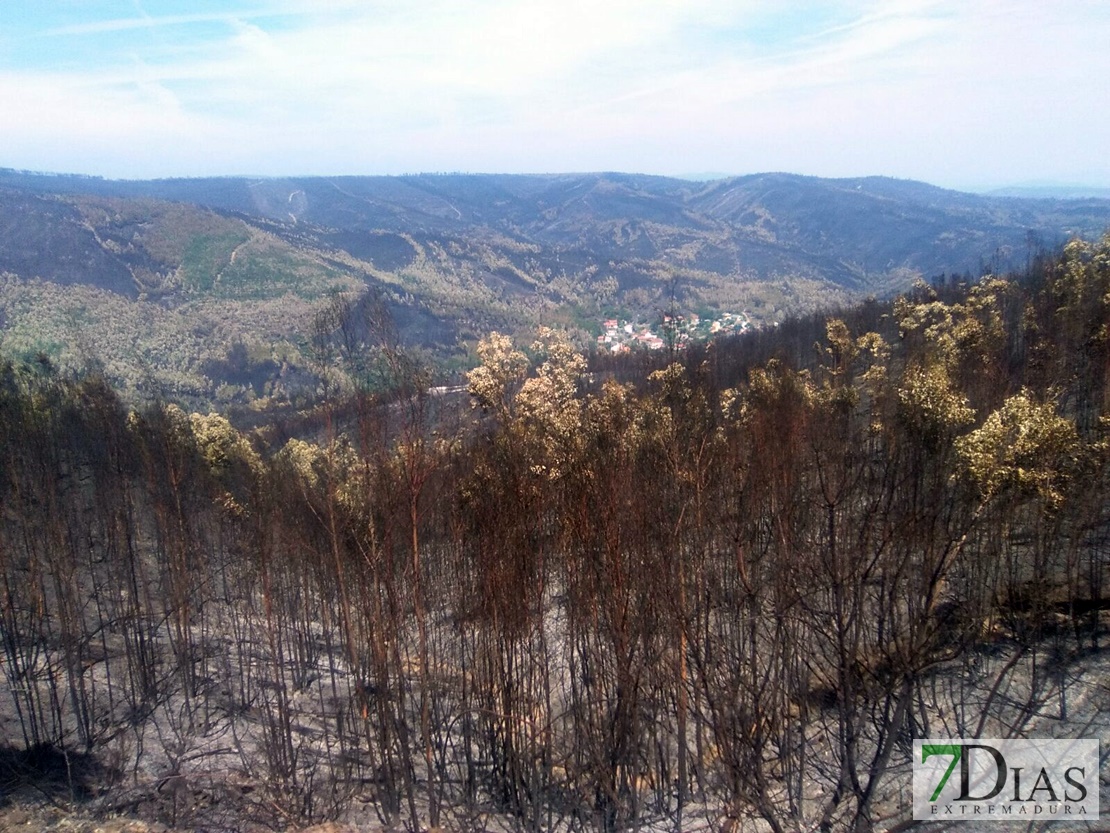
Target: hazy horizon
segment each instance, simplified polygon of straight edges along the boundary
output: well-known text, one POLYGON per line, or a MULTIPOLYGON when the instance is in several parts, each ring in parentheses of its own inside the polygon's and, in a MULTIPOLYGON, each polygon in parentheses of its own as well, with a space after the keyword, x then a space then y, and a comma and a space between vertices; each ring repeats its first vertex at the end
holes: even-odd
POLYGON ((1 167, 133 179, 161 177, 383 175, 414 173, 557 173, 615 171, 686 177, 702 171, 737 175, 776 170, 821 177, 887 176, 975 192, 1044 182, 1051 187, 1110 187, 1110 113, 1097 105, 1110 73, 1110 6, 1079 0, 1043 6, 1018 0, 772 3, 713 1, 585 3, 428 0, 363 3, 350 0, 201 0, 185 14, 167 0, 125 0, 46 5, 17 0, 0 6, 1 167))

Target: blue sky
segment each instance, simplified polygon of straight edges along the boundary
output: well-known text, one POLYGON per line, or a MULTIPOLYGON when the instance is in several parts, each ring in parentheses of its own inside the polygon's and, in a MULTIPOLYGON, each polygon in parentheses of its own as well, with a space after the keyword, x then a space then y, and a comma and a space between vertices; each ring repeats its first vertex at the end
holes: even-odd
POLYGON ((0 4, 0 166, 124 177, 216 175, 388 174, 423 171, 542 172, 615 170, 667 174, 781 170, 823 176, 889 175, 967 189, 1040 181, 1110 187, 1110 3, 1100 0, 921 0, 806 2, 740 0, 199 0, 183 4, 157 0, 3 0, 0 4))

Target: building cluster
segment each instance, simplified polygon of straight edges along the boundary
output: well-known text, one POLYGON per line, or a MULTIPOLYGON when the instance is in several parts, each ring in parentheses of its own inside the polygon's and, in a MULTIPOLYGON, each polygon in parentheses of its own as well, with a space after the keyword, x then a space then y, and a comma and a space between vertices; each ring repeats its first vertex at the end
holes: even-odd
POLYGON ((705 340, 714 336, 741 333, 751 328, 751 320, 746 312, 736 313, 722 313, 714 318, 702 317, 695 313, 674 315, 664 314, 659 322, 654 325, 611 318, 601 322, 602 333, 597 338, 597 349, 614 353, 620 353, 639 348, 653 350, 663 349, 669 343, 679 348, 691 341, 705 340))

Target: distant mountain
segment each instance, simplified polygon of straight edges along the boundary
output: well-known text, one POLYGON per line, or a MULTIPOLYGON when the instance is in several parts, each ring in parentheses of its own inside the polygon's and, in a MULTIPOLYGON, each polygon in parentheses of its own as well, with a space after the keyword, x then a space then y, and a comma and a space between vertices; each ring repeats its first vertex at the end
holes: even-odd
POLYGON ((1110 187, 1095 187, 1078 185, 1058 184, 1020 184, 991 190, 985 193, 989 196, 1052 199, 1110 199, 1110 187))
POLYGON ((891 272, 909 269, 927 276, 947 272, 977 272, 992 261, 1006 268, 1024 259, 1032 235, 1041 245, 1054 246, 1071 235, 1100 234, 1110 223, 1110 200, 1088 199, 1080 202, 976 195, 941 189, 917 182, 877 177, 833 180, 784 174, 760 174, 705 183, 628 174, 529 176, 499 175, 439 175, 281 179, 210 178, 140 181, 121 181, 0 171, 0 187, 28 193, 150 199, 187 203, 275 224, 274 233, 338 248, 395 249, 389 238, 377 239, 383 231, 442 237, 487 238, 502 234, 516 243, 604 258, 650 259, 678 265, 701 264, 724 277, 775 278, 803 275, 854 288, 884 287, 891 272))
POLYGON ((40 349, 63 362, 95 358, 128 384, 203 399, 247 399, 286 394, 310 363, 312 318, 336 292, 369 290, 390 309, 404 337, 450 362, 463 362, 467 345, 492 328, 514 330, 555 323, 588 333, 603 316, 651 317, 672 303, 694 311, 747 311, 756 322, 907 287, 915 278, 1019 269, 1037 250, 1057 247, 1072 235, 1095 237, 1110 227, 1110 200, 1022 199, 955 192, 916 182, 877 177, 831 180, 771 172, 708 182, 618 173, 566 175, 441 175, 267 179, 211 178, 129 181, 0 170, 0 349, 25 352, 40 349))

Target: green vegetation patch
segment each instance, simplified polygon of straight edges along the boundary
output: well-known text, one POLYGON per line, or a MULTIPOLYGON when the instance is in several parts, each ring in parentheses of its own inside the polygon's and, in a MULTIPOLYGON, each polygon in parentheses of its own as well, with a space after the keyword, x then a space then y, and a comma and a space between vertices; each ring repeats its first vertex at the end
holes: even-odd
POLYGON ((315 298, 326 292, 334 280, 339 277, 338 272, 313 264, 299 263, 297 258, 282 255, 277 253, 268 252, 242 259, 223 273, 219 285, 215 288, 216 296, 259 300, 278 296, 287 292, 293 292, 304 297, 315 298))
POLYGON ((205 292, 212 291, 220 274, 229 264, 233 265, 233 258, 238 248, 250 240, 250 233, 244 228, 240 231, 211 235, 202 235, 194 237, 186 244, 181 265, 184 286, 187 290, 205 292))

